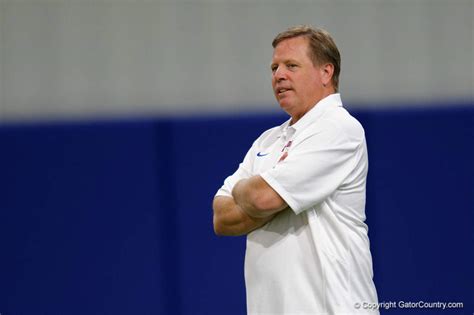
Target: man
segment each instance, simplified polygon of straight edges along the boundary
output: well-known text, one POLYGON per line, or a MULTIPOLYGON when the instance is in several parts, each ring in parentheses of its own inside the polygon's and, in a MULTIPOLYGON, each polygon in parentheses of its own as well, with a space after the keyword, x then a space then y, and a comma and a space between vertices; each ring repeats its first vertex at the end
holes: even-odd
POLYGON ((368 167, 367 152, 363 127, 343 108, 338 90, 338 81, 340 70, 340 54, 331 36, 324 30, 302 26, 291 28, 277 36, 272 43, 274 50, 271 66, 273 91, 280 107, 292 117, 280 126, 267 130, 255 141, 235 173, 227 178, 213 201, 215 233, 219 235, 247 235, 247 247, 245 261, 245 273, 248 314, 344 314, 379 313, 366 306, 377 304, 377 295, 373 281, 372 263, 365 221, 365 190, 368 167))

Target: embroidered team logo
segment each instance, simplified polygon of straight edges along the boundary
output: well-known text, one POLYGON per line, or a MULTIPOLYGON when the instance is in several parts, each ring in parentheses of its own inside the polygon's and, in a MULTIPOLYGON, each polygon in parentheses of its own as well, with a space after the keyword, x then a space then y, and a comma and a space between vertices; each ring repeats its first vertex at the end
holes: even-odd
POLYGON ((288 141, 288 143, 284 146, 282 150, 283 154, 282 155, 280 158, 277 163, 279 163, 283 161, 287 158, 288 154, 288 151, 292 143, 292 141, 288 141))

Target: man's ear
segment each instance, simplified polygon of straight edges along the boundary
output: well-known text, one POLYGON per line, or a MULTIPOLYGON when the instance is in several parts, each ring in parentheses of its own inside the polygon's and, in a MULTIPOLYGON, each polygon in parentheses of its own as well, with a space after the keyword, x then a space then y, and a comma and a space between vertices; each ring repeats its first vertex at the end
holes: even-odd
POLYGON ((334 71, 334 65, 330 63, 328 63, 323 65, 322 65, 320 69, 321 73, 321 77, 323 85, 326 86, 330 85, 334 71))

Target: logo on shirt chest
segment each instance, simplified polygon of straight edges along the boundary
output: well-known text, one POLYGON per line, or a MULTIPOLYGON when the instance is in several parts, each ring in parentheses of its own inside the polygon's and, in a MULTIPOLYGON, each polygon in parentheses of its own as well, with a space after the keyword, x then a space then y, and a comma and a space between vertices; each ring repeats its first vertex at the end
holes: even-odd
POLYGON ((259 157, 263 157, 268 155, 271 153, 266 153, 258 152, 257 155, 259 157))
POLYGON ((282 152, 282 155, 278 161, 278 163, 282 162, 283 161, 287 158, 289 149, 292 143, 292 141, 288 141, 288 142, 283 148, 281 152, 282 152))

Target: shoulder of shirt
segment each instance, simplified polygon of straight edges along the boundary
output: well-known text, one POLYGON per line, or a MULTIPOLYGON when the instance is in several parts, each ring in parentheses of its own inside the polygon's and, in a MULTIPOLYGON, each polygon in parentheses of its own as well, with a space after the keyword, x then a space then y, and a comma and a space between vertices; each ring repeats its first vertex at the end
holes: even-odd
POLYGON ((281 128, 283 124, 282 125, 276 126, 266 130, 254 141, 254 144, 258 144, 263 141, 270 137, 275 137, 279 135, 281 131, 281 128))
POLYGON ((315 132, 327 131, 336 133, 344 136, 347 140, 352 141, 357 141, 359 142, 365 140, 365 133, 363 127, 358 120, 351 115, 345 108, 341 107, 335 107, 327 110, 325 112, 316 123, 311 126, 315 132))

